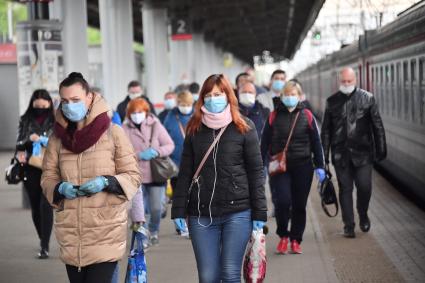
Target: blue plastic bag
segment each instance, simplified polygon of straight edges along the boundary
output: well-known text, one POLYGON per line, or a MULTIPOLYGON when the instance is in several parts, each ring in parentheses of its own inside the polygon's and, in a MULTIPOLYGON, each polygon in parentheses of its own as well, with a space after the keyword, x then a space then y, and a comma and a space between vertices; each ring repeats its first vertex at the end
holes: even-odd
POLYGON ((132 237, 130 250, 130 254, 128 259, 128 263, 125 281, 125 283, 147 283, 147 268, 145 256, 143 248, 143 241, 144 235, 139 232, 133 232, 132 237), (136 248, 133 247, 136 242, 136 248))

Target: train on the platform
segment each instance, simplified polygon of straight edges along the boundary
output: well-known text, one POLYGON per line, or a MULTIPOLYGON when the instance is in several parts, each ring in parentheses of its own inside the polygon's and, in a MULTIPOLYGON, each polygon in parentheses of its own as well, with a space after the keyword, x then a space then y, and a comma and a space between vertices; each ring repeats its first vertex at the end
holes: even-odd
POLYGON ((358 41, 335 52, 299 73, 296 77, 302 84, 305 92, 317 116, 321 119, 325 108, 326 99, 338 90, 339 82, 338 78, 340 70, 346 66, 351 66, 356 72, 358 80, 358 86, 371 92, 376 97, 386 132, 388 151, 387 159, 378 165, 392 177, 401 183, 401 187, 410 191, 419 202, 425 203, 425 1, 421 1, 399 15, 396 20, 383 27, 376 30, 366 32, 358 41))

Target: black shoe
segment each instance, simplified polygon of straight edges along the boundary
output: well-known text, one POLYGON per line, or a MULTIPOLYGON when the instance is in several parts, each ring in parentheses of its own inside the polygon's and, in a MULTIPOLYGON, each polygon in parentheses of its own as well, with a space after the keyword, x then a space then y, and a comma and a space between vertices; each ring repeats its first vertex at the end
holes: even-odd
POLYGON ((347 238, 355 238, 356 236, 354 230, 354 228, 346 227, 345 226, 343 236, 347 238))
POLYGON ((359 224, 361 231, 362 231, 366 233, 367 232, 370 230, 371 224, 369 219, 367 215, 364 217, 360 217, 360 226, 359 224))
POLYGON ((49 254, 47 250, 43 248, 42 248, 38 254, 38 258, 41 259, 47 259, 49 256, 49 254))

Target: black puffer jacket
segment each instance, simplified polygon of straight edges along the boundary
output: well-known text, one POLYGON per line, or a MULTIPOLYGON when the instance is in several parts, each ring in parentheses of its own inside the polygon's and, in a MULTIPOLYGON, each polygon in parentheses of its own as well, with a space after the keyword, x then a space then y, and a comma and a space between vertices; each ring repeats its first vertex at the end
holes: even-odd
POLYGON ((324 156, 319 133, 315 119, 310 110, 306 109, 304 103, 299 103, 292 113, 282 103, 276 104, 276 110, 270 114, 272 118, 269 119, 264 128, 261 143, 261 148, 263 160, 268 160, 269 156, 275 155, 283 150, 287 142, 292 124, 298 112, 300 113, 293 132, 293 135, 289 143, 288 150, 286 155, 287 159, 287 166, 290 167, 301 165, 311 161, 313 156, 314 166, 317 168, 324 168, 324 156))
POLYGON ((19 151, 26 151, 28 158, 32 152, 32 142, 30 141, 30 137, 32 134, 36 134, 40 136, 45 136, 49 137, 53 130, 54 118, 53 114, 47 116, 43 123, 40 125, 30 113, 29 115, 25 115, 21 116, 18 129, 16 149, 19 151))
POLYGON ((266 221, 267 217, 267 209, 264 185, 265 179, 257 134, 253 122, 246 120, 251 128, 246 134, 241 134, 237 129, 234 123, 229 124, 218 144, 218 150, 216 156, 216 164, 217 174, 215 191, 213 195, 215 175, 213 153, 210 154, 200 174, 200 188, 194 185, 189 197, 188 193, 192 178, 207 150, 219 132, 202 125, 200 130, 194 135, 188 135, 185 139, 178 180, 174 195, 172 210, 172 218, 183 218, 187 216, 198 216, 198 203, 201 216, 209 216, 209 204, 212 197, 211 211, 213 216, 218 216, 245 210, 251 209, 252 219, 266 221))
POLYGON ((355 166, 360 166, 384 159, 387 153, 386 146, 385 131, 374 96, 368 92, 357 87, 352 94, 348 95, 338 92, 328 98, 322 126, 322 140, 326 161, 328 163, 329 150, 332 149, 332 164, 344 167, 351 161, 355 166))

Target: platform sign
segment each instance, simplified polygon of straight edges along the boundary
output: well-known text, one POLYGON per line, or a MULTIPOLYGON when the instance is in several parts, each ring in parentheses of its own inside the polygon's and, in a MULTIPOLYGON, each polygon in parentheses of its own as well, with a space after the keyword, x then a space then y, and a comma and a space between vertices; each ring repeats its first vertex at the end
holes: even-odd
POLYGON ((172 31, 171 39, 175 41, 188 40, 192 40, 191 26, 190 23, 189 19, 185 17, 177 17, 179 18, 175 18, 171 21, 172 31))
POLYGON ((33 91, 39 88, 44 88, 48 90, 57 105, 58 97, 58 86, 64 75, 62 42, 61 31, 61 23, 57 20, 36 20, 34 21, 21 22, 17 24, 17 59, 19 86, 19 101, 20 113, 22 114, 27 107, 33 91))

